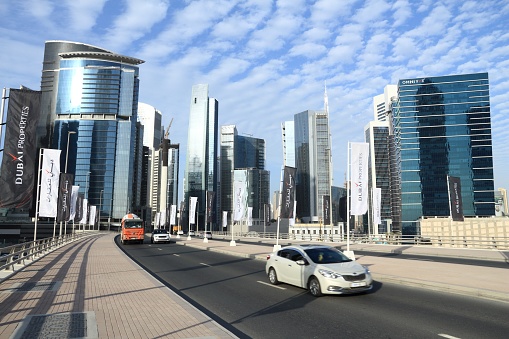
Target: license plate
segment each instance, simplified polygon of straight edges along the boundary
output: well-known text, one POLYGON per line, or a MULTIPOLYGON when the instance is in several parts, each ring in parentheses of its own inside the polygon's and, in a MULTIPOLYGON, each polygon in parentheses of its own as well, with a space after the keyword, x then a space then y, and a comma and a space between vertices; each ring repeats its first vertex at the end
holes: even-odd
POLYGON ((366 286, 366 282, 353 282, 355 283, 351 283, 351 287, 357 287, 366 286))

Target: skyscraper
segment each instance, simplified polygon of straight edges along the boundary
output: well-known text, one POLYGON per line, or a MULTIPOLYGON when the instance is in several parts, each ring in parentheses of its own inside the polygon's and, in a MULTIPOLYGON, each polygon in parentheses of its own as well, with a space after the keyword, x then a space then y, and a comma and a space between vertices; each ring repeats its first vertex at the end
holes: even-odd
POLYGON ((189 206, 189 197, 198 197, 198 223, 204 226, 204 213, 206 209, 206 191, 217 192, 217 157, 218 127, 217 123, 218 117, 218 101, 213 98, 209 98, 208 88, 208 84, 197 84, 192 87, 192 94, 191 98, 187 147, 186 158, 186 166, 184 176, 184 190, 186 206, 189 206))
POLYGON ((398 158, 401 183, 401 197, 402 225, 404 234, 419 234, 418 219, 422 217, 450 215, 447 175, 460 178, 463 207, 463 215, 468 216, 494 216, 494 184, 491 133, 489 82, 487 73, 472 74, 417 78, 400 80, 398 84, 398 99, 393 108, 392 122, 396 148, 399 152, 398 158))
POLYGON ((55 131, 42 133, 41 146, 45 144, 45 140, 51 140, 53 148, 64 149, 69 148, 68 159, 63 159, 62 163, 68 162, 68 173, 75 173, 75 183, 89 200, 89 204, 94 205, 101 209, 100 216, 112 221, 119 220, 135 206, 139 206, 140 195, 135 176, 138 165, 142 158, 142 134, 138 132, 137 119, 139 79, 139 65, 144 61, 78 42, 56 41, 47 41, 45 45, 44 64, 41 84, 43 106, 41 123, 47 131, 55 131), (76 132, 76 136, 69 133, 76 132))

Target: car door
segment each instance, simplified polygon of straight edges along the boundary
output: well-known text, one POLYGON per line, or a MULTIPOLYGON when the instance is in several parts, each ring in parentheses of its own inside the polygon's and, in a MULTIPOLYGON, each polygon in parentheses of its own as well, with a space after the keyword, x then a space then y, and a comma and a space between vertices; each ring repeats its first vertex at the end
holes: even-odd
POLYGON ((305 258, 302 253, 295 249, 291 249, 290 251, 289 262, 287 268, 288 279, 290 284, 301 287, 305 287, 304 281, 303 281, 305 265, 300 265, 296 262, 305 258))
POLYGON ((302 272, 303 266, 297 264, 296 262, 299 258, 302 259, 302 255, 298 251, 294 249, 283 249, 278 252, 277 258, 275 260, 275 266, 279 281, 287 283, 293 285, 297 286, 302 287, 302 272))

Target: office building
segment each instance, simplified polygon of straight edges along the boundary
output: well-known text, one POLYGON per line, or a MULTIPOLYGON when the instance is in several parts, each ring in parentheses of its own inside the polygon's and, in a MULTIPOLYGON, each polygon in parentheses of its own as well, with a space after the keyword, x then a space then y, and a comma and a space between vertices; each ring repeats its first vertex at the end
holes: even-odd
POLYGON ((68 158, 62 159, 62 163, 68 163, 68 172, 75 174, 75 185, 80 185, 80 193, 84 194, 90 204, 99 207, 101 218, 117 223, 124 215, 140 204, 139 173, 139 164, 143 156, 142 137, 137 120, 139 80, 139 66, 144 61, 131 57, 122 55, 97 47, 77 42, 59 41, 46 41, 42 77, 41 83, 42 97, 42 123, 46 128, 54 126, 53 135, 49 132, 42 135, 41 140, 48 138, 52 141, 52 148, 69 149, 68 158))
POLYGON ((448 187, 447 182, 449 176, 460 178, 463 213, 465 217, 485 217, 495 215, 494 187, 489 86, 488 73, 471 74, 403 79, 398 82, 398 98, 392 109, 392 120, 395 146, 399 153, 398 160, 401 182, 401 213, 403 234, 419 234, 419 217, 450 216, 448 187))
MULTIPOLYGON (((217 170, 218 116, 218 101, 213 98, 209 98, 208 84, 197 84, 192 87, 189 121, 188 137, 186 157, 186 166, 184 174, 184 185, 185 205, 189 206, 189 197, 198 197, 197 210, 198 218, 197 223, 204 226, 206 205, 206 191, 217 192, 217 170)), ((214 205, 212 220, 207 220, 213 225, 217 219, 216 211, 217 199, 214 205)), ((188 222, 187 218, 184 222, 188 222)))

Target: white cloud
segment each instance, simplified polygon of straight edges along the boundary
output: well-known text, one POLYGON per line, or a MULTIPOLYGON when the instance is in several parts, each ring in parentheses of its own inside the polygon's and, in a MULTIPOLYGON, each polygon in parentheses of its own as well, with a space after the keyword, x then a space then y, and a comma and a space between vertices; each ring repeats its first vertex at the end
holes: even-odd
POLYGON ((75 31, 89 31, 95 24, 97 18, 100 14, 107 0, 90 0, 84 1, 68 0, 64 0, 67 7, 69 17, 66 21, 68 27, 75 31))

